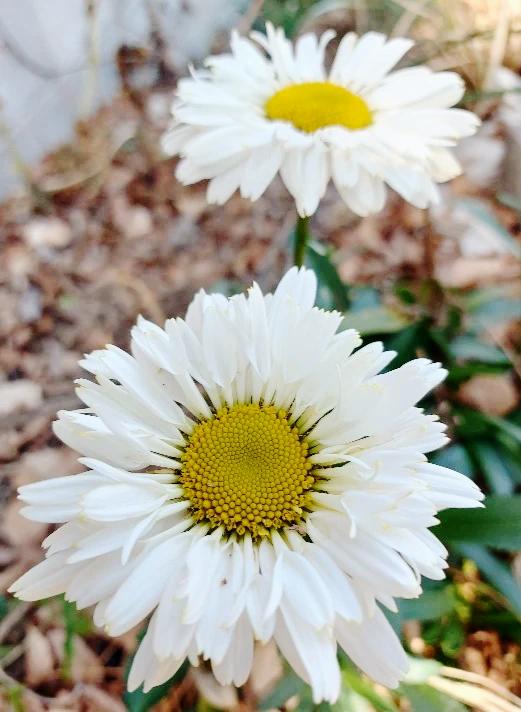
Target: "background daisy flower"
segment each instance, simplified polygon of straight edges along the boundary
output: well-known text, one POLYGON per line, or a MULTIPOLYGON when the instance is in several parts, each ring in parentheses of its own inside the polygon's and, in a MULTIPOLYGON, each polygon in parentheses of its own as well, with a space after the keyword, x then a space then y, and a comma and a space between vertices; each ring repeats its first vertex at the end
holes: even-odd
POLYGON ((87 408, 60 414, 54 432, 82 455, 89 472, 28 485, 19 489, 28 519, 63 524, 45 540, 46 559, 20 578, 11 588, 21 599, 34 600, 63 593, 80 608, 95 606, 94 621, 117 637, 153 614, 130 671, 129 688, 152 688, 169 678, 187 657, 194 665, 206 658, 220 683, 242 685, 251 671, 254 642, 273 639, 294 670, 312 686, 315 701, 337 699, 340 687, 337 642, 360 668, 384 685, 395 687, 407 668, 406 655, 380 607, 395 609, 395 597, 413 598, 421 593, 421 576, 443 579, 447 552, 428 528, 437 523, 436 512, 447 507, 477 507, 483 495, 467 477, 428 462, 424 455, 446 443, 443 424, 414 405, 446 376, 440 366, 422 358, 381 374, 394 356, 377 343, 363 347, 355 330, 339 331, 342 315, 314 308, 316 278, 310 270, 292 268, 273 293, 264 296, 255 284, 246 296, 196 295, 184 319, 169 319, 163 329, 141 318, 132 331, 131 355, 111 345, 86 357, 82 364, 97 380, 79 380, 78 393, 87 408))
POLYGON ((331 179, 350 210, 362 216, 379 211, 384 206, 387 184, 416 207, 424 208, 438 200, 437 183, 450 180, 460 173, 460 167, 450 150, 459 139, 474 133, 480 121, 472 112, 449 108, 460 100, 464 92, 463 80, 454 72, 434 72, 424 65, 391 71, 414 42, 370 32, 358 38, 353 32, 342 38, 329 72, 325 67, 324 53, 335 32, 327 31, 318 39, 312 34, 302 35, 293 46, 281 30, 268 23, 266 36, 254 31, 252 41, 232 33, 230 54, 208 57, 205 71, 194 71, 189 79, 180 80, 173 108, 174 123, 162 140, 165 152, 182 156, 176 175, 185 185, 209 178, 207 196, 210 203, 225 203, 237 189, 245 199, 258 200, 279 172, 302 217, 313 215, 331 179))

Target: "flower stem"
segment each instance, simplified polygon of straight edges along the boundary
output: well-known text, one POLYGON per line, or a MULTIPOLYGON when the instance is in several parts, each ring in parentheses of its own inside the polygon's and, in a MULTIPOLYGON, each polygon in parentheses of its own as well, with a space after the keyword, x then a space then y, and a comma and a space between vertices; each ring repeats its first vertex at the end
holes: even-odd
POLYGON ((309 220, 309 217, 302 217, 298 216, 295 230, 294 253, 294 263, 297 267, 301 267, 304 263, 307 245, 311 236, 309 220))

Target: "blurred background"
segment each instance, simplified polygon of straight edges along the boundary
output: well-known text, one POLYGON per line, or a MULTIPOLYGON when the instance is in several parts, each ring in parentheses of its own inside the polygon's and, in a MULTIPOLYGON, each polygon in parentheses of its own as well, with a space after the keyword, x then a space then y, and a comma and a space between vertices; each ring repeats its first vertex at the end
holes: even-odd
POLYGON ((109 712, 156 710, 333 710, 348 712, 512 712, 521 708, 521 467, 521 5, 517 0, 86 0, 20 0, 1 3, 0 26, 0 710, 77 710, 109 712), (314 237, 308 260, 319 276, 321 305, 345 312, 346 324, 400 352, 392 367, 420 354, 444 362, 450 375, 425 406, 441 415, 453 440, 435 459, 474 478, 487 493, 487 509, 445 513, 436 531, 451 551, 447 581, 426 583, 422 598, 404 602, 392 620, 413 660, 410 676, 396 693, 375 686, 342 659, 345 687, 338 705, 313 705, 307 688, 283 666, 270 646, 259 651, 251 681, 242 691, 219 687, 205 667, 189 672, 184 667, 170 682, 148 694, 123 692, 126 672, 139 630, 114 641, 92 626, 90 617, 59 598, 34 605, 17 602, 4 593, 12 581, 41 557, 40 543, 49 527, 19 518, 16 487, 43 478, 77 472, 76 456, 53 437, 50 426, 58 409, 79 407, 73 388, 81 355, 111 342, 127 348, 129 328, 140 313, 159 323, 182 312, 198 287, 232 294, 255 280, 270 290, 289 263, 289 242, 295 219, 292 201, 277 181, 254 205, 235 197, 224 208, 206 205, 204 184, 185 188, 174 179, 175 161, 162 156, 158 139, 166 127, 176 81, 210 52, 225 51, 229 29, 261 29, 268 18, 292 35, 334 27, 338 34, 375 30, 417 40, 405 63, 428 62, 434 69, 460 72, 468 87, 461 105, 478 113, 484 122, 477 135, 462 142, 457 151, 465 175, 442 188, 443 203, 428 211, 417 210, 392 195, 381 215, 362 219, 352 215, 331 189, 312 221, 314 237))

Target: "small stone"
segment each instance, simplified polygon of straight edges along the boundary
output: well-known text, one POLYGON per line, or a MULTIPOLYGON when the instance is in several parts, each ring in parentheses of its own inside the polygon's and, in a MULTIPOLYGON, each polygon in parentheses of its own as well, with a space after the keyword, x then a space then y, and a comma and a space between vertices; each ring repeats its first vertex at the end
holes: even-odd
POLYGON ((34 248, 50 247, 51 248, 62 248, 67 246, 72 241, 72 231, 68 223, 61 219, 56 217, 41 217, 30 221, 22 230, 22 235, 27 244, 34 248))
POLYGON ((142 205, 131 205, 124 196, 116 196, 112 203, 112 211, 114 224, 122 233, 127 239, 136 239, 145 237, 151 233, 153 229, 153 221, 150 211, 142 205))
POLYGON ((18 312, 20 319, 23 323, 30 323, 36 321, 41 317, 43 309, 42 298, 42 293, 40 289, 30 285, 21 296, 18 305, 18 312))

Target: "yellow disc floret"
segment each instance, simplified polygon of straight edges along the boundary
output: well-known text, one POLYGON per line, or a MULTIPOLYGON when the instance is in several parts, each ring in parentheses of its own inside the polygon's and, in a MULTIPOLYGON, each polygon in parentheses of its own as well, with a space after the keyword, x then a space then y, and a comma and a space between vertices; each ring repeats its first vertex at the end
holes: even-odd
POLYGON ((227 531, 242 535, 248 532, 255 538, 268 536, 271 530, 297 524, 302 521, 309 503, 309 493, 315 481, 308 455, 308 444, 295 426, 290 425, 286 410, 257 404, 239 404, 218 410, 215 416, 196 425, 189 437, 182 457, 179 482, 191 504, 191 513, 195 520, 208 523, 212 528, 223 527, 227 531))
POLYGON ((287 86, 278 91, 268 99, 265 105, 266 116, 273 120, 281 120, 289 122, 302 131, 311 133, 321 128, 332 126, 342 126, 351 130, 363 129, 373 123, 372 114, 366 102, 359 96, 340 86, 327 82, 307 82, 287 86))

